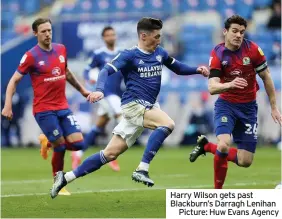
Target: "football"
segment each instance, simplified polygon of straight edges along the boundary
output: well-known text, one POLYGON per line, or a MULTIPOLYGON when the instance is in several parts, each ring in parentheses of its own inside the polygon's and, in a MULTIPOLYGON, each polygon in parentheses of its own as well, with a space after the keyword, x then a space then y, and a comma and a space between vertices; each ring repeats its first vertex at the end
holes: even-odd
POLYGON ((282 182, 276 186, 275 189, 281 189, 282 187, 282 182))

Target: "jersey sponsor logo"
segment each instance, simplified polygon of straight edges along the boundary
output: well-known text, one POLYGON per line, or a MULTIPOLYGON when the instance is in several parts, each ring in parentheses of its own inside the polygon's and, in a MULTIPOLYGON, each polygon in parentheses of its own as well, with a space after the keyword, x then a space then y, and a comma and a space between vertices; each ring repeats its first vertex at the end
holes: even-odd
POLYGON ((228 120, 226 116, 222 116, 221 119, 222 124, 223 123, 227 123, 228 121, 228 120))
POLYGON ((44 61, 40 61, 39 60, 38 65, 41 66, 45 65, 45 62, 44 61))
POLYGON ((144 61, 140 59, 139 63, 137 64, 144 64, 144 61))
POLYGON ((24 54, 20 61, 20 65, 22 65, 25 61, 27 57, 27 56, 28 55, 24 54))
POLYGON ((264 53, 260 47, 258 47, 258 50, 261 56, 264 56, 264 53))
POLYGON ((45 78, 44 81, 45 82, 52 82, 60 80, 65 80, 66 76, 65 75, 62 75, 58 76, 49 78, 45 78))
POLYGON ((157 61, 162 62, 162 56, 161 55, 157 55, 156 57, 157 61))
POLYGON ((56 67, 52 69, 52 74, 56 76, 59 76, 61 73, 61 69, 58 67, 56 67))
POLYGON ((244 57, 243 60, 243 65, 249 65, 250 63, 250 58, 248 57, 244 57))
POLYGON ((60 55, 59 57, 60 63, 64 63, 65 61, 65 60, 64 56, 60 55))
POLYGON ((230 75, 235 76, 241 76, 242 75, 242 71, 239 69, 235 69, 234 71, 230 72, 230 75))
POLYGON ((152 66, 138 67, 138 72, 140 73, 140 77, 147 77, 145 78, 149 77, 160 76, 162 73, 162 65, 155 65, 157 66, 152 66))

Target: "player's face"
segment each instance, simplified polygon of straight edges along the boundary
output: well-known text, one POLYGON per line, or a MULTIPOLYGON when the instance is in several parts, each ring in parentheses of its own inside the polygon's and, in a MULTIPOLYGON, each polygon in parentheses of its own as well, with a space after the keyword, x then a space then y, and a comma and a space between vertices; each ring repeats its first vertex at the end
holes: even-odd
POLYGON ((109 46, 111 47, 115 45, 116 39, 116 34, 114 30, 109 30, 105 31, 103 38, 104 42, 109 46))
POLYGON ((43 45, 47 47, 51 44, 52 40, 52 27, 50 23, 48 22, 41 24, 38 26, 37 32, 34 32, 35 36, 37 36, 38 42, 43 45))
POLYGON ((148 33, 144 33, 144 35, 142 37, 145 45, 150 51, 154 51, 161 42, 161 30, 153 30, 152 32, 148 33))
POLYGON ((245 27, 245 26, 237 24, 231 24, 230 28, 227 30, 225 29, 223 33, 224 33, 225 37, 225 42, 233 47, 238 48, 241 46, 244 36, 246 28, 245 27))

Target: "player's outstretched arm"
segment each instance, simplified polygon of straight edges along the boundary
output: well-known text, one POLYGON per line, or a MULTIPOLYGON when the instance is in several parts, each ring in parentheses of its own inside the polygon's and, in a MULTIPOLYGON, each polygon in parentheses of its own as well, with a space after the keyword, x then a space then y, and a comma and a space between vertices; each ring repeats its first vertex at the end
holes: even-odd
POLYGON ((13 115, 12 108, 12 98, 16 90, 16 87, 19 82, 20 82, 23 77, 23 75, 17 72, 16 71, 10 80, 7 86, 5 101, 4 107, 2 111, 2 115, 8 119, 8 120, 12 120, 13 115))
POLYGON ((87 97, 91 92, 85 89, 85 87, 81 85, 79 81, 76 78, 72 72, 67 68, 66 69, 66 78, 69 83, 77 90, 85 97, 87 97))
POLYGON ((282 118, 277 106, 276 100, 275 89, 273 81, 268 67, 263 71, 258 73, 260 77, 263 81, 265 88, 267 94, 270 102, 271 108, 271 114, 276 124, 278 122, 281 126, 282 122, 282 118))
POLYGON ((168 57, 166 61, 165 59, 164 65, 172 71, 178 75, 186 75, 201 74, 206 77, 209 75, 209 71, 208 71, 207 67, 203 66, 197 67, 191 67, 169 56, 168 57))
POLYGON ((208 89, 211 95, 223 93, 224 92, 231 89, 243 89, 248 85, 246 80, 242 78, 236 77, 233 81, 224 83, 221 83, 221 82, 220 78, 222 73, 220 70, 212 69, 210 72, 210 74, 208 82, 208 89))

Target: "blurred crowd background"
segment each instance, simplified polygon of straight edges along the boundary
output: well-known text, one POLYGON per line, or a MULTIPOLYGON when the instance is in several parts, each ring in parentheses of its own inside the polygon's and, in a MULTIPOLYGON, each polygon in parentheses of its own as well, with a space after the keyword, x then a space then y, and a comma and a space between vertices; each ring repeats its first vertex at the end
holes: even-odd
MULTIPOLYGON (((113 25, 118 35, 117 46, 121 48, 130 48, 137 43, 136 24, 142 16, 150 16, 163 19, 164 23, 162 44, 169 52, 173 56, 189 65, 208 65, 209 55, 214 46, 223 40, 222 33, 224 19, 234 14, 239 14, 248 20, 248 26, 246 38, 253 40, 261 47, 267 58, 275 85, 279 108, 281 104, 281 0, 271 0, 1 0, 1 62, 1 100, 2 108, 5 97, 5 89, 10 78, 16 69, 23 54, 37 43, 32 34, 31 24, 37 17, 51 17, 53 24, 53 41, 64 44, 68 49, 69 66, 79 79, 83 81, 82 72, 86 65, 89 54, 95 49, 104 46, 101 36, 101 31, 105 25, 113 25)), ((164 144, 170 146, 195 144, 198 134, 205 134, 214 139, 213 114, 213 104, 218 96, 211 96, 207 91, 207 80, 200 76, 178 77, 165 68, 162 78, 163 82, 159 100, 161 106, 174 120, 176 124, 175 130, 164 144)), ((28 75, 19 85, 13 100, 14 119, 10 122, 2 118, 1 125, 1 146, 38 146, 37 137, 41 132, 32 115, 32 92, 30 80, 28 75)), ((259 126, 258 131, 260 144, 277 146, 281 141, 281 130, 278 125, 274 123, 271 117, 269 103, 261 79, 257 78, 261 88, 258 94, 259 116, 259 126)), ((82 132, 87 133, 95 122, 96 116, 97 104, 88 104, 74 89, 67 87, 67 94, 70 105, 82 127, 82 132)), ((112 129, 115 124, 111 123, 107 128, 105 134, 98 138, 96 144, 101 145, 107 143, 112 129)), ((140 138, 138 143, 143 144, 148 139, 149 129, 140 138)), ((86 84, 90 90, 95 87, 86 84)))

